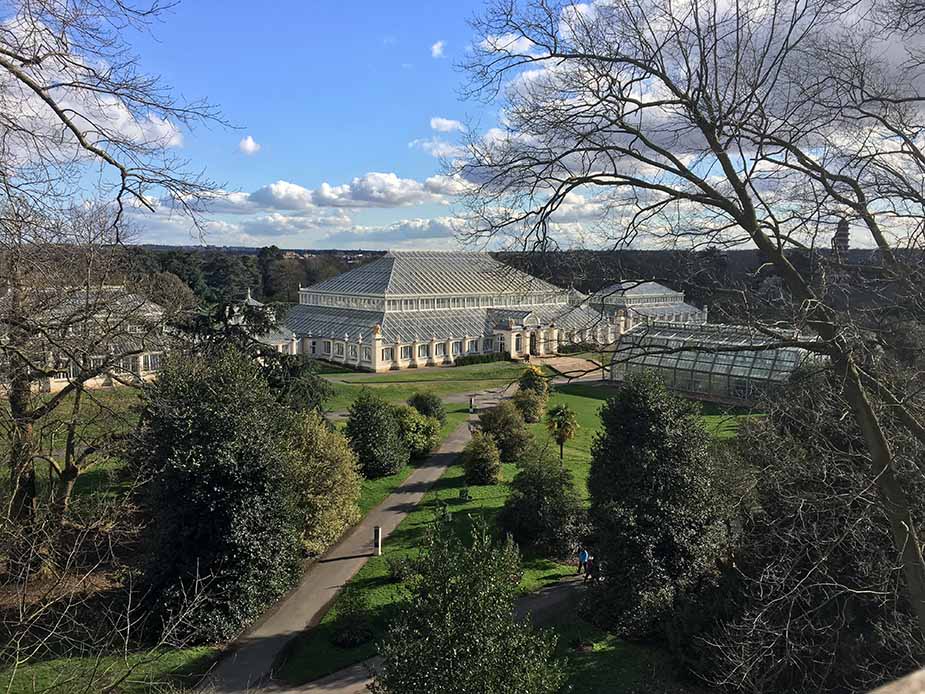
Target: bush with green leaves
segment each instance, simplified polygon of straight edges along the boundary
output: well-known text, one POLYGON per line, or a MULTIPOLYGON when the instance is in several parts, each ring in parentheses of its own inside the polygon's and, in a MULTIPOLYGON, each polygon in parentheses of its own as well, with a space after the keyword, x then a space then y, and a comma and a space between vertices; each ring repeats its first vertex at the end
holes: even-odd
MULTIPOLYGON (((735 679, 740 691, 768 694, 779 692, 821 692, 831 694, 872 690, 919 667, 925 643, 913 609, 903 590, 903 576, 892 541, 893 531, 871 486, 871 469, 856 458, 864 439, 861 431, 846 414, 849 407, 841 394, 843 384, 827 375, 802 374, 795 383, 766 403, 768 415, 740 428, 734 448, 738 465, 729 473, 725 464, 722 479, 739 505, 736 526, 739 530, 719 581, 702 582, 677 612, 667 633, 671 648, 704 682, 721 683, 735 679)), ((913 437, 902 435, 901 424, 891 419, 889 405, 874 404, 893 445, 897 476, 907 493, 915 518, 925 518, 925 481, 919 467, 925 447, 913 437)))
POLYGON ((419 411, 412 407, 404 405, 394 406, 394 416, 397 422, 400 436, 412 459, 417 460, 423 459, 435 449, 440 441, 440 423, 436 418, 423 415, 419 411))
POLYGON ((486 485, 498 483, 501 479, 502 466, 499 451, 493 439, 489 436, 480 432, 474 432, 472 438, 461 453, 461 461, 464 471, 466 483, 472 485, 486 485))
POLYGON ((654 375, 644 374, 628 378, 615 396, 600 409, 602 428, 594 440, 588 486, 591 497, 590 513, 598 571, 603 581, 597 584, 592 599, 596 617, 625 635, 642 636, 653 634, 670 614, 677 597, 710 570, 725 544, 725 528, 712 487, 709 435, 702 423, 698 405, 674 395, 654 375))
POLYGON ((502 361, 510 361, 509 355, 505 352, 491 352, 493 353, 479 354, 461 355, 454 358, 453 366, 461 366, 502 361))
POLYGON ((342 592, 337 602, 337 611, 331 638, 332 643, 341 648, 353 648, 368 642, 373 636, 373 630, 370 619, 368 599, 363 591, 348 583, 342 592))
POLYGON ((548 380, 539 367, 531 365, 525 368, 518 381, 519 391, 531 391, 542 397, 547 397, 549 390, 548 380))
POLYGON ((504 401, 499 404, 480 413, 478 419, 479 429, 493 439, 499 450, 502 462, 507 463, 517 463, 532 441, 532 437, 518 408, 511 401, 504 401))
POLYGON ((424 416, 437 419, 441 424, 445 423, 447 417, 445 408, 442 399, 436 394, 429 392, 416 392, 408 399, 407 404, 415 409, 424 416))
POLYGON ((344 436, 335 430, 315 411, 299 416, 294 433, 294 465, 292 487, 297 497, 297 510, 302 516, 302 542, 305 553, 309 555, 320 555, 337 540, 347 528, 356 523, 360 517, 358 504, 362 481, 356 458, 344 436))
POLYGON ((368 480, 394 474, 408 464, 410 453, 402 437, 394 407, 366 388, 361 392, 350 408, 345 433, 351 447, 357 456, 361 472, 368 480))
POLYGON ((571 473, 547 450, 536 447, 527 453, 521 463, 519 472, 510 484, 511 492, 499 515, 499 525, 505 532, 509 533, 522 549, 550 557, 564 557, 573 552, 577 541, 578 524, 583 510, 571 473))
POLYGON ((541 420, 545 411, 548 399, 546 395, 541 394, 533 390, 520 390, 512 396, 512 401, 520 412, 526 423, 537 423, 541 420))
POLYGON ((296 507, 292 481, 294 471, 289 445, 293 420, 276 399, 254 359, 231 348, 169 359, 157 380, 147 388, 133 458, 146 480, 138 500, 148 521, 145 576, 150 613, 165 623, 195 600, 196 607, 183 623, 183 635, 189 642, 219 642, 235 635, 300 578, 302 518, 296 507))
POLYGON ((510 540, 497 544, 487 526, 481 522, 457 531, 449 521, 441 520, 429 533, 417 566, 420 575, 413 584, 411 599, 403 605, 379 647, 382 663, 370 689, 376 694, 555 694, 564 682, 563 665, 555 656, 555 636, 513 616, 521 570, 518 552, 510 540))

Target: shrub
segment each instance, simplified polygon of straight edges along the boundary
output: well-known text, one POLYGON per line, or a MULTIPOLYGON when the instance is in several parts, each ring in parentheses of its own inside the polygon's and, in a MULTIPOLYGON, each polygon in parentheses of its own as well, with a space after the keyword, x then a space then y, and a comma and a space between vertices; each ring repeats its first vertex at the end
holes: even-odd
POLYGON ((321 554, 337 540, 344 530, 358 521, 361 515, 357 504, 360 496, 361 482, 357 460, 344 436, 330 428, 322 417, 314 412, 301 416, 295 434, 295 457, 292 487, 297 496, 297 508, 302 517, 302 543, 305 552, 310 555, 321 554))
POLYGON ((602 580, 593 597, 595 614, 626 635, 643 636, 653 633, 670 612, 677 597, 713 566, 725 534, 711 489, 710 438, 701 421, 698 406, 671 394, 656 377, 645 374, 628 378, 621 389, 601 408, 602 429, 594 441, 588 486, 591 497, 590 518, 593 528, 597 565, 602 580))
POLYGON ((552 632, 538 630, 529 623, 514 619, 514 603, 518 594, 521 559, 510 540, 496 545, 484 523, 478 523, 464 535, 456 535, 450 522, 443 520, 429 534, 421 557, 417 564, 421 577, 415 582, 410 601, 401 605, 400 611, 378 648, 383 661, 370 689, 376 694, 552 694, 558 692, 564 681, 562 662, 555 657, 556 638, 552 632))
POLYGON ((517 475, 511 484, 511 493, 500 513, 499 524, 504 531, 509 533, 522 549, 530 549, 548 557, 564 557, 572 551, 577 541, 577 526, 582 510, 582 504, 575 488, 571 473, 545 450, 533 449, 525 458, 517 475))
POLYGON ((407 404, 415 409, 424 416, 436 418, 442 425, 446 420, 446 413, 444 405, 440 397, 433 393, 425 392, 416 392, 408 399, 407 404))
POLYGON ((484 411, 479 414, 479 428, 486 434, 492 437, 499 450, 502 462, 511 463, 516 463, 526 450, 531 441, 531 437, 523 417, 515 405, 509 401, 504 401, 497 406, 484 411))
POLYGON ((542 397, 547 397, 549 389, 548 381, 540 368, 532 365, 525 368, 518 381, 519 391, 531 391, 542 397))
POLYGON ((501 461, 498 448, 492 438, 479 432, 475 432, 471 440, 462 451, 461 460, 465 473, 466 483, 472 485, 482 485, 495 484, 501 480, 501 461))
MULTIPOLYGON (((769 417, 753 420, 739 431, 735 445, 740 468, 747 469, 747 485, 734 478, 732 487, 746 487, 736 525, 742 529, 720 582, 702 586, 670 623, 670 643, 707 682, 727 681, 733 672, 742 690, 764 694, 775 692, 815 692, 834 693, 868 691, 918 667, 925 644, 913 607, 903 592, 903 580, 892 542, 891 526, 871 488, 870 468, 857 462, 864 435, 851 419, 844 416, 843 384, 826 376, 804 377, 769 402, 769 417)), ((900 433, 899 423, 889 420, 889 406, 877 405, 898 463, 896 473, 908 496, 914 517, 925 517, 925 482, 916 463, 925 452, 921 443, 900 433)))
POLYGON ((424 416, 411 406, 394 406, 394 416, 397 421, 400 437, 412 459, 419 460, 430 454, 440 441, 440 423, 436 418, 424 416))
POLYGON ((367 478, 378 478, 396 473, 409 463, 409 451, 402 439, 394 408, 369 390, 364 390, 351 406, 345 432, 352 448, 357 456, 362 474, 367 478))
POLYGON ((557 349, 557 353, 564 355, 582 352, 593 352, 598 351, 599 346, 591 343, 571 343, 567 344, 560 344, 557 349))
POLYGON ((524 419, 526 423, 536 423, 541 420, 547 404, 547 397, 533 390, 520 390, 513 396, 512 401, 524 419))
POLYGON ((398 557, 387 557, 386 562, 389 578, 392 583, 402 583, 416 574, 414 562, 410 558, 403 556, 398 557))
POLYGON ((462 355, 455 358, 454 362, 454 366, 463 366, 475 364, 486 363, 501 361, 510 361, 510 356, 505 352, 492 352, 494 353, 480 354, 462 355))
POLYGON ((337 602, 337 613, 331 638, 333 644, 341 648, 354 648, 371 640, 373 632, 369 614, 369 605, 364 593, 352 585, 348 584, 343 590, 337 602))
POLYGON ((169 360, 156 381, 147 390, 133 457, 147 481, 138 498, 148 521, 145 578, 151 614, 165 621, 188 607, 190 597, 197 596, 196 608, 184 621, 183 636, 190 641, 213 642, 228 639, 261 614, 268 605, 292 586, 301 574, 301 518, 296 509, 292 480, 294 468, 288 446, 292 420, 275 398, 254 360, 232 349, 169 360))

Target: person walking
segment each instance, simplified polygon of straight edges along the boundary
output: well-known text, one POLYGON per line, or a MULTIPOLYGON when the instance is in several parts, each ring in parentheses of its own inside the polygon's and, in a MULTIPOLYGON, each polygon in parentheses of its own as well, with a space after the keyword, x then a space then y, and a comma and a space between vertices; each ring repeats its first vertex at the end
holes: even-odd
POLYGON ((577 574, 580 575, 584 569, 585 573, 587 570, 587 565, 589 557, 589 554, 587 550, 583 545, 579 545, 578 558, 579 561, 577 574))
POLYGON ((593 556, 589 556, 585 563, 585 575, 583 581, 586 584, 589 580, 594 583, 597 573, 597 567, 595 559, 593 556))

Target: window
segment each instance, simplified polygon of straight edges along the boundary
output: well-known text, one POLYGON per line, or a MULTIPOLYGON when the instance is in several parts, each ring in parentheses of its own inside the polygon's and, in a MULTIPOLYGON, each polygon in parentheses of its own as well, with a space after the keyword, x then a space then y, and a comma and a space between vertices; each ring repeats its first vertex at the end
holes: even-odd
POLYGON ((362 360, 366 362, 372 361, 371 351, 371 347, 362 347, 362 360))
POLYGON ((349 357, 352 359, 356 359, 358 355, 358 349, 356 345, 351 344, 349 347, 349 357))
POLYGON ((467 353, 474 353, 478 352, 478 340, 469 340, 467 346, 467 353))
POLYGON ((322 353, 325 354, 331 354, 331 351, 332 345, 331 341, 324 341, 322 345, 322 353))
POLYGON ((401 347, 401 358, 405 360, 410 360, 412 357, 412 347, 408 345, 401 347))
POLYGON ((394 361, 394 350, 392 347, 382 348, 382 361, 394 361))
POLYGON ((453 341, 452 344, 452 353, 454 356, 462 353, 462 341, 453 341))
POLYGON ((515 338, 515 352, 518 353, 522 352, 523 348, 523 342, 522 335, 518 334, 515 338))
POLYGON ((444 342, 440 342, 435 345, 435 355, 440 357, 445 356, 446 352, 446 347, 444 342))
POLYGON ((494 351, 494 339, 491 337, 483 338, 483 351, 490 352, 494 351))
POLYGON ((157 352, 152 354, 147 354, 143 356, 144 371, 152 372, 160 369, 160 359, 161 355, 157 352))
POLYGON ((419 344, 417 351, 417 356, 425 358, 430 356, 430 344, 419 344))
POLYGON ((337 342, 339 343, 335 343, 335 355, 338 356, 343 356, 344 354, 344 345, 345 344, 337 342))

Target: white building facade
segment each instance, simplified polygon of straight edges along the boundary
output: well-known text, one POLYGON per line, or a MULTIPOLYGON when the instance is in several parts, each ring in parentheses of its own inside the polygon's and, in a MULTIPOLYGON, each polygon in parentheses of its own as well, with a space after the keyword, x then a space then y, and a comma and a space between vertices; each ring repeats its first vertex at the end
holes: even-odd
POLYGON ((511 359, 556 354, 563 343, 612 344, 621 330, 615 316, 609 316, 585 303, 577 305, 569 301, 569 292, 496 261, 487 253, 422 251, 406 252, 392 251, 375 261, 299 291, 299 305, 291 308, 283 323, 296 337, 299 353, 360 369, 379 371, 452 364, 464 355, 501 353, 511 359))

